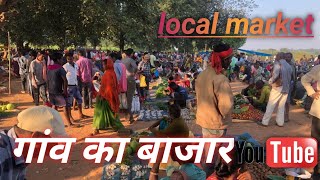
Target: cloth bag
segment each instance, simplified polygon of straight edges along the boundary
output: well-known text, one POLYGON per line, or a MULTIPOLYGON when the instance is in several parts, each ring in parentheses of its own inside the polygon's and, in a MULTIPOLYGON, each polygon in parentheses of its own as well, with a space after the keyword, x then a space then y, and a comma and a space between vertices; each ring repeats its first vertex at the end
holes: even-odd
POLYGON ((127 109, 128 107, 127 98, 126 93, 120 93, 119 97, 120 101, 120 109, 127 109))

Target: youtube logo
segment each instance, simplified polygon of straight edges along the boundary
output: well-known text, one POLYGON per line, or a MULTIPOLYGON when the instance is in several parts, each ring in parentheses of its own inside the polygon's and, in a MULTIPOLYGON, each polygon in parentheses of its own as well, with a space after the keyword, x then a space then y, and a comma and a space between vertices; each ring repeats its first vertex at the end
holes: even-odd
POLYGON ((318 156, 317 141, 312 138, 270 138, 266 143, 266 162, 269 167, 278 168, 310 168, 316 166, 318 161, 318 156))

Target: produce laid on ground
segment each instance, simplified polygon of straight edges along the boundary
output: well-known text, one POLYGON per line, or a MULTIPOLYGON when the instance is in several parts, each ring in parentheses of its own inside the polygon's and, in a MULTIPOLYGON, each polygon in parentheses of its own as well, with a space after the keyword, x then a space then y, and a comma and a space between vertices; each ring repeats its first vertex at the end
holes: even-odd
POLYGON ((264 180, 268 179, 273 180, 282 179, 286 179, 283 177, 286 177, 284 169, 274 169, 269 167, 265 164, 253 162, 254 163, 248 164, 247 163, 247 168, 252 175, 254 180, 264 180))
POLYGON ((140 110, 139 116, 138 116, 137 120, 140 121, 152 121, 159 120, 163 118, 168 116, 168 113, 166 111, 160 110, 140 110))
POLYGON ((156 93, 156 98, 164 98, 166 96, 165 93, 166 88, 167 90, 168 85, 168 81, 164 79, 163 78, 163 82, 158 85, 157 88, 156 92, 155 95, 156 93))
POLYGON ((183 108, 185 109, 181 109, 181 118, 183 119, 188 123, 190 123, 196 119, 196 114, 192 111, 191 111, 187 108, 183 108))
POLYGON ((16 108, 14 104, 10 103, 3 103, 0 107, 0 112, 9 111, 14 110, 16 108))
POLYGON ((165 102, 158 101, 154 101, 156 102, 145 102, 142 106, 143 109, 148 110, 160 110, 167 111, 168 109, 168 102, 164 101, 165 102))
MULTIPOLYGON (((150 132, 144 131, 140 133, 134 133, 131 137, 131 141, 128 145, 127 143, 124 153, 122 163, 119 164, 115 163, 111 163, 109 162, 104 165, 102 178, 100 179, 104 180, 121 179, 119 180, 138 179, 148 179, 150 173, 150 169, 148 167, 148 162, 145 162, 141 160, 136 156, 137 152, 140 147, 139 140, 140 137, 143 137, 150 136, 150 132)), ((113 158, 117 157, 119 146, 119 144, 115 143, 116 144, 112 144, 112 148, 116 151, 113 154, 113 158)))
POLYGON ((234 97, 234 107, 232 115, 233 120, 234 119, 245 120, 249 120, 260 121, 262 120, 264 113, 259 110, 254 108, 244 96, 240 94, 239 94, 235 96, 234 97))
MULTIPOLYGON (((285 177, 285 173, 284 169, 274 169, 269 167, 264 163, 260 163, 254 162, 250 164, 246 164, 246 166, 248 170, 251 174, 252 175, 254 180, 264 180, 268 179, 272 180, 285 179, 282 177, 285 177)), ((245 147, 261 147, 260 143, 255 139, 248 133, 244 133, 235 137, 235 140, 240 143, 243 142, 245 142, 245 147)))
POLYGON ((8 115, 13 112, 16 112, 17 111, 16 107, 17 106, 11 103, 5 102, 0 102, 0 117, 3 117, 8 115))

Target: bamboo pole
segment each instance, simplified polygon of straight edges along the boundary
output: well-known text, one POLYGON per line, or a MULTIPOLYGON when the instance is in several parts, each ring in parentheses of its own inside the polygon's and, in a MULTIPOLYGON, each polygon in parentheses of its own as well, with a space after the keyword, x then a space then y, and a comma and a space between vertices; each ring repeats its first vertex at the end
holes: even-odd
POLYGON ((8 31, 8 54, 7 58, 8 56, 9 68, 9 85, 8 86, 9 94, 11 94, 11 58, 10 45, 11 41, 10 43, 10 34, 8 31))

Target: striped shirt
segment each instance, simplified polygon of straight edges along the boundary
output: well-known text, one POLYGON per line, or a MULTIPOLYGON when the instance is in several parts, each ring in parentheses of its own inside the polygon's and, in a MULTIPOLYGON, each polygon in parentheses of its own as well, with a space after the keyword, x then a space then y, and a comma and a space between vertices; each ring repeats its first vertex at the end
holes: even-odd
POLYGON ((12 129, 11 129, 7 132, 4 131, 0 132, 0 180, 23 180, 25 179, 26 171, 26 163, 25 165, 24 160, 22 157, 16 158, 15 158, 13 154, 13 150, 15 146, 15 140, 17 137, 13 127, 12 129))

